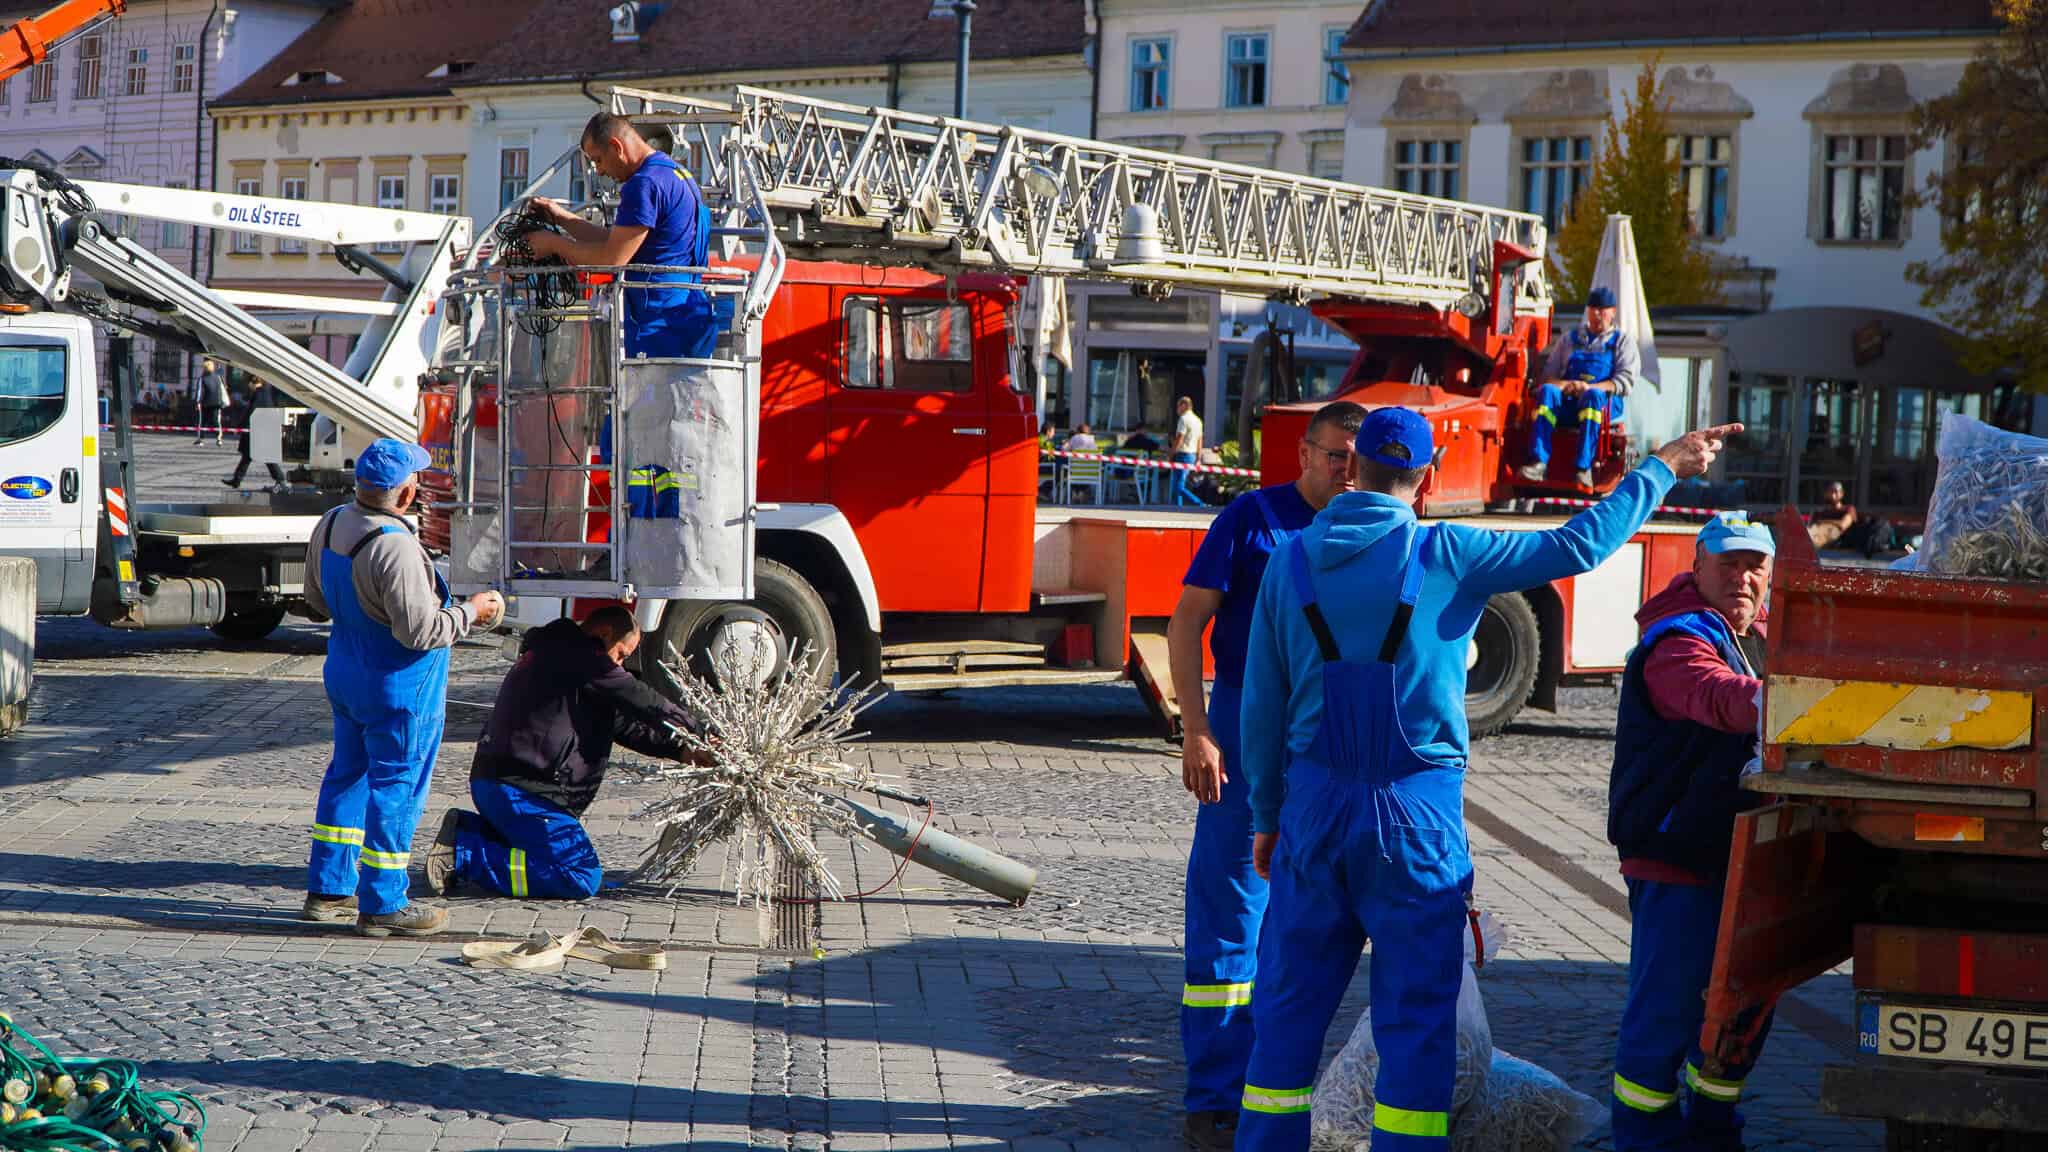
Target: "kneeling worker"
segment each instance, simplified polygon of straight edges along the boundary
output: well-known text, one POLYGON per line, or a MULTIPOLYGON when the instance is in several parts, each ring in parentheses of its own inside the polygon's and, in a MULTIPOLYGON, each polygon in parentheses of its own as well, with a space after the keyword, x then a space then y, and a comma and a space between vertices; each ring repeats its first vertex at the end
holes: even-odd
POLYGON ((679 757, 685 750, 675 730, 689 725, 687 715, 621 666, 638 647, 640 633, 632 614, 620 606, 596 609, 581 625, 565 617, 526 634, 518 660, 503 682, 473 761, 470 790, 478 812, 454 810, 447 813, 427 862, 426 879, 430 892, 445 893, 457 878, 511 897, 585 899, 597 893, 603 880, 600 860, 579 818, 598 795, 614 741, 650 756, 679 757))

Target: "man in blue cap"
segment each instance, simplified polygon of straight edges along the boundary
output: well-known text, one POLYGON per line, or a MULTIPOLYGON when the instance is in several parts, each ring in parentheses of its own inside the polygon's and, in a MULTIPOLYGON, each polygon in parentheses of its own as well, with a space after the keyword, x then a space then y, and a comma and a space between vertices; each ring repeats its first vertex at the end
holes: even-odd
POLYGON ((1298 446, 1299 477, 1290 483, 1257 489, 1237 497, 1213 520, 1189 568, 1168 632, 1171 675, 1183 722, 1183 783, 1199 802, 1186 872, 1181 1033, 1186 1066, 1184 1138, 1197 1149, 1229 1148, 1234 1140, 1252 1039, 1251 998, 1267 883, 1253 868, 1250 798, 1239 754, 1239 717, 1246 648, 1255 603, 1270 558, 1338 495, 1351 487, 1355 467, 1350 445, 1367 412, 1357 403, 1336 401, 1316 410, 1298 446), (1214 689, 1205 704, 1202 692, 1202 637, 1206 628, 1214 661, 1214 689))
POLYGON ((1608 834, 1618 850, 1629 896, 1632 931, 1629 994, 1618 1036, 1611 1102, 1616 1152, 1740 1152, 1742 1122, 1736 1108, 1747 1074, 1769 1030, 1768 1014, 1758 1020, 1749 1058, 1739 1066, 1718 1064, 1699 1050, 1705 992, 1712 966, 1735 816, 1763 799, 1738 787, 1743 770, 1756 753, 1761 689, 1761 614, 1766 602, 1776 544, 1767 526, 1729 511, 1704 526, 1698 537, 1693 567, 1639 609, 1640 640, 1624 671, 1610 789, 1608 834))
POLYGON ((333 716, 334 750, 317 799, 303 919, 314 921, 355 920, 357 933, 368 936, 429 935, 445 926, 446 910, 408 904, 410 849, 442 735, 450 648, 474 627, 492 625, 503 615, 503 600, 494 590, 455 605, 405 516, 418 495, 417 472, 430 462, 421 446, 387 438, 374 442, 355 461, 355 501, 331 510, 318 522, 307 548, 304 593, 309 610, 332 623, 323 677, 333 716))
POLYGON ((1552 437, 1560 421, 1577 424, 1581 434, 1576 460, 1576 482, 1580 488, 1593 488, 1592 470, 1603 424, 1622 418, 1625 398, 1640 372, 1640 354, 1634 338, 1617 327, 1616 297, 1611 289, 1597 286, 1589 293, 1583 324, 1552 344, 1535 398, 1536 408, 1529 450, 1530 460, 1517 473, 1525 480, 1538 484, 1545 482, 1551 457, 1552 437))
POLYGON ((1461 811, 1468 738, 1464 709, 1466 654, 1488 598, 1590 571, 1638 531, 1676 479, 1702 474, 1736 424, 1696 431, 1666 445, 1625 478, 1608 498, 1553 531, 1519 532, 1419 522, 1413 508, 1429 486, 1435 449, 1428 421, 1411 410, 1389 406, 1368 414, 1354 442, 1358 491, 1339 495, 1275 557, 1265 572, 1250 635, 1241 719, 1243 765, 1250 782, 1255 867, 1271 881, 1252 1003, 1254 1036, 1236 1148, 1307 1149, 1314 1082, 1325 1034, 1368 938, 1375 949, 1370 972, 1374 1035, 1380 1056, 1372 1142, 1374 1152, 1447 1149, 1455 1060, 1455 1015, 1472 872, 1461 811))

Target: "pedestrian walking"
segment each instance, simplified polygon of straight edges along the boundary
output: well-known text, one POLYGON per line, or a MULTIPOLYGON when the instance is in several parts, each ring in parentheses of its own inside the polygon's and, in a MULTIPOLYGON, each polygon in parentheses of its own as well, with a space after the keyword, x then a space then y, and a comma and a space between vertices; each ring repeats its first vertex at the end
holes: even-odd
MULTIPOLYGON (((259 409, 273 409, 280 406, 277 391, 260 378, 252 377, 249 382, 250 390, 242 407, 241 420, 242 429, 238 435, 238 462, 232 474, 221 481, 228 487, 239 488, 252 462, 250 438, 254 421, 254 413, 259 409)), ((273 492, 286 488, 286 477, 279 463, 268 460, 265 466, 272 482, 273 492)))
POLYGON ((1468 738, 1464 708, 1467 652, 1489 597, 1585 573, 1617 551, 1645 522, 1676 479, 1702 474, 1736 424, 1692 432, 1658 450, 1602 501, 1555 530, 1527 533, 1418 522, 1413 506, 1430 488, 1435 446, 1427 419, 1407 408, 1385 407, 1368 414, 1354 441, 1360 491, 1338 495, 1266 570, 1250 630, 1241 723, 1254 831, 1254 867, 1271 882, 1252 1001, 1254 1034, 1236 1148, 1307 1149, 1314 1080, 1328 1025, 1370 938, 1372 1023, 1380 1061, 1375 1090, 1373 1152, 1446 1150, 1457 1052, 1455 1016, 1472 873, 1461 810, 1468 738))
POLYGON ((1756 752, 1761 687, 1762 612, 1767 599, 1776 542, 1766 526, 1729 511, 1704 526, 1697 539, 1693 566, 1637 611, 1641 637, 1624 670, 1610 787, 1608 835, 1619 851, 1631 912, 1629 991, 1618 1034, 1611 1109, 1616 1152, 1741 1152, 1743 1123, 1737 1108, 1747 1076, 1768 1035, 1770 1017, 1758 1019, 1749 1059, 1739 1065, 1721 1065, 1698 1048, 1716 943, 1735 816, 1765 799, 1740 789, 1740 776, 1756 752))
MULTIPOLYGON (((1177 418, 1172 434, 1170 461, 1179 464, 1190 465, 1195 464, 1204 442, 1203 421, 1193 412, 1193 401, 1184 395, 1176 403, 1177 418)), ((1188 486, 1193 473, 1187 468, 1174 469, 1175 479, 1170 502, 1177 507, 1186 503, 1199 506, 1203 503, 1188 486)))
POLYGON ((1193 560, 1168 629, 1171 676, 1183 719, 1183 784, 1199 801, 1184 887, 1184 978, 1180 1027, 1186 1067, 1184 1138, 1196 1149, 1228 1149, 1234 1140, 1252 1040, 1251 1002, 1260 922, 1266 906, 1267 883, 1252 867, 1253 836, 1249 793, 1239 752, 1239 718, 1246 649, 1253 610, 1269 558, 1353 482, 1351 441, 1366 413, 1361 405, 1339 400, 1316 411, 1298 447, 1299 479, 1242 494, 1217 514, 1193 560), (1204 702, 1201 644, 1206 629, 1215 672, 1213 692, 1204 702))
POLYGON ((492 590, 455 605, 404 515, 418 497, 417 473, 430 459, 419 445, 388 438, 375 441, 357 457, 355 501, 330 510, 317 524, 307 547, 304 597, 313 614, 333 620, 323 677, 333 716, 334 748, 317 800, 303 918, 314 922, 353 918, 359 935, 429 935, 445 926, 446 910, 408 903, 410 848, 442 736, 450 648, 474 627, 492 625, 503 615, 503 599, 492 590))
POLYGON ((203 444, 207 422, 213 422, 216 447, 224 443, 224 413, 230 402, 225 369, 208 357, 202 361, 202 370, 196 385, 196 405, 199 417, 194 445, 203 444))

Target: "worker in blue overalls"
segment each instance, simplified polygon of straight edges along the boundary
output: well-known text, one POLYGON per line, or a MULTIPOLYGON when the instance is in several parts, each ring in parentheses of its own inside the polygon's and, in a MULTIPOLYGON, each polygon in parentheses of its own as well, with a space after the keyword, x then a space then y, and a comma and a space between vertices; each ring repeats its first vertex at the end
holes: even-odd
POLYGON ((1532 484, 1545 482, 1552 453, 1552 437, 1560 422, 1575 423, 1581 432, 1575 465, 1577 485, 1590 489, 1595 481, 1592 472, 1603 425, 1624 417, 1624 399, 1640 373, 1640 353, 1633 336, 1618 329, 1616 300, 1612 289, 1597 286, 1589 294, 1582 324, 1552 344, 1535 398, 1536 404, 1529 449, 1530 460, 1517 473, 1532 484))
POLYGON ((429 464, 428 452, 416 444, 386 438, 372 444, 355 460, 356 500, 329 511, 315 527, 306 552, 304 597, 311 614, 333 620, 322 676, 333 714, 334 750, 317 798, 303 918, 315 922, 354 919, 357 932, 366 936, 429 935, 445 926, 446 910, 408 903, 410 849, 441 740, 451 646, 477 626, 491 626, 504 614, 499 593, 486 591, 455 605, 405 516, 418 494, 417 472, 429 464))
POLYGON ((1370 969, 1373 1033, 1380 1056, 1372 1144, 1375 1152, 1446 1149, 1455 1071, 1455 1015, 1472 872, 1461 812, 1468 737, 1464 709, 1467 652, 1488 598, 1579 574, 1598 566, 1638 530, 1676 479, 1702 474, 1733 425, 1689 433, 1644 462, 1606 499, 1553 531, 1495 531, 1453 524, 1421 525, 1413 509, 1429 488, 1434 449, 1430 424, 1412 410, 1389 406, 1369 413, 1355 438, 1359 491, 1340 495, 1269 564, 1252 620, 1241 713, 1242 757, 1251 792, 1255 866, 1271 883, 1252 1002, 1254 1034, 1236 1148, 1300 1150, 1308 1146, 1313 1087, 1327 1029, 1369 938, 1376 954, 1370 969))
POLYGON ((1187 1071, 1184 1136, 1197 1149, 1225 1149, 1234 1141, 1251 1042, 1250 1002, 1255 973, 1259 923, 1266 903, 1267 883, 1252 869, 1252 831, 1248 792, 1238 753, 1238 723, 1246 643, 1253 609, 1269 557, 1335 497, 1352 486, 1351 440, 1366 413, 1360 405, 1339 400, 1315 412, 1298 447, 1299 478, 1291 483, 1253 490, 1236 498, 1211 523, 1184 579, 1184 589, 1168 627, 1169 663, 1183 728, 1183 782, 1199 802, 1186 874, 1181 1032, 1187 1071), (1204 704, 1202 636, 1214 621, 1209 640, 1215 674, 1213 696, 1204 704))

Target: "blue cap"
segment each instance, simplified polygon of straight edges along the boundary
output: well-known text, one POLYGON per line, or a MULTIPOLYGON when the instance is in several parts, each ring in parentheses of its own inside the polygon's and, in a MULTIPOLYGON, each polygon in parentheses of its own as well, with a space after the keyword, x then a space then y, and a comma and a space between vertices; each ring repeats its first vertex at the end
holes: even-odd
POLYGON ((1370 410, 1362 422, 1353 444, 1355 454, 1398 470, 1409 470, 1427 466, 1433 462, 1433 434, 1428 421, 1418 413, 1405 407, 1388 406, 1370 410))
POLYGON ((1717 514, 1715 519, 1704 525, 1699 533, 1697 547, 1703 552, 1717 554, 1733 551, 1752 551, 1775 557, 1776 549, 1774 539, 1767 525, 1751 521, 1745 511, 1725 511, 1717 514))
POLYGON ((1587 296, 1586 308, 1612 308, 1617 306, 1615 295, 1611 289, 1604 287, 1594 287, 1587 296))
POLYGON ((358 456, 355 467, 355 476, 358 482, 375 488, 392 489, 400 487, 410 476, 429 465, 431 458, 428 452, 419 445, 391 438, 384 438, 376 441, 358 456))

